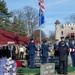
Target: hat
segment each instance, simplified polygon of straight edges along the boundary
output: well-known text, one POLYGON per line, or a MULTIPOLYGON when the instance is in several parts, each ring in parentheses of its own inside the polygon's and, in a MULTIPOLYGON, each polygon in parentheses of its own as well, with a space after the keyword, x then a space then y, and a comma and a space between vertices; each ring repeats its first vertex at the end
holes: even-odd
POLYGON ((65 37, 63 36, 59 38, 63 39, 65 37))
POLYGON ((43 38, 42 42, 45 43, 48 41, 44 39, 43 38))
POLYGON ((30 41, 35 40, 32 38, 30 38, 30 41))

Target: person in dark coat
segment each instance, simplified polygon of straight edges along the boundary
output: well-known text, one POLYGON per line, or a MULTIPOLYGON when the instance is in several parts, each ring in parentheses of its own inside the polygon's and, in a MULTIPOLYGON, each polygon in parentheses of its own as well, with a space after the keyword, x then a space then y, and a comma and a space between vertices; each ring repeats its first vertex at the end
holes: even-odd
POLYGON ((8 45, 8 50, 10 50, 11 58, 14 56, 16 56, 16 49, 14 44, 12 43, 8 45))
POLYGON ((55 41, 54 48, 54 52, 55 50, 54 54, 55 56, 59 56, 58 46, 59 44, 58 43, 58 39, 56 39, 55 41))
POLYGON ((75 66, 75 41, 73 39, 70 45, 69 45, 71 50, 70 55, 71 53, 72 65, 74 68, 75 66), (73 52, 73 50, 74 50, 74 51, 73 52))
POLYGON ((61 46, 60 44, 58 51, 59 49, 59 60, 60 70, 60 74, 62 74, 66 75, 67 73, 68 61, 68 51, 69 53, 67 46, 66 46, 64 41, 61 41, 61 46))
POLYGON ((48 57, 48 53, 50 50, 49 51, 49 46, 45 43, 48 41, 44 39, 43 42, 42 46, 41 44, 42 56, 42 64, 47 63, 48 57))
POLYGON ((31 37, 30 42, 28 46, 29 53, 30 59, 30 66, 29 64, 30 68, 34 68, 34 62, 35 56, 35 52, 37 49, 35 45, 33 37, 32 39, 31 37))

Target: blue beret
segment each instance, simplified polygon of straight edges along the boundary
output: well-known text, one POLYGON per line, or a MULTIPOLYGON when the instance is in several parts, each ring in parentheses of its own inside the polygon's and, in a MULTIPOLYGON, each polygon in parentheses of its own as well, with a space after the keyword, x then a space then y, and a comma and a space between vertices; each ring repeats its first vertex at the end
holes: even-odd
POLYGON ((32 38, 30 38, 30 41, 35 40, 32 38))

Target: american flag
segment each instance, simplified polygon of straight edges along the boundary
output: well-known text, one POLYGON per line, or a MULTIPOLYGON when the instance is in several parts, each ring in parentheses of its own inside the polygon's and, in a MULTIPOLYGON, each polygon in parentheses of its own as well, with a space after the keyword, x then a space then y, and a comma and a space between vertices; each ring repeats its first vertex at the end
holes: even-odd
POLYGON ((39 25, 45 24, 44 23, 44 11, 45 9, 44 4, 44 0, 39 0, 39 2, 38 3, 40 8, 39 13, 39 18, 40 16, 39 21, 39 25))
POLYGON ((39 3, 38 3, 40 7, 42 13, 43 11, 44 13, 45 8, 44 7, 44 0, 39 0, 39 3))

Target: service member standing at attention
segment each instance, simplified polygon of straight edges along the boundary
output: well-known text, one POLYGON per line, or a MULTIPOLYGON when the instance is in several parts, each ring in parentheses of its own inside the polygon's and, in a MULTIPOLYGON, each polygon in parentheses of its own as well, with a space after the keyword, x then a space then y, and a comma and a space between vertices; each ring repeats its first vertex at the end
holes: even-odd
POLYGON ((66 46, 64 41, 61 41, 61 46, 60 44, 58 51, 59 49, 59 60, 60 70, 60 74, 63 75, 61 74, 67 75, 67 71, 68 63, 68 52, 69 54, 68 50, 67 46, 66 46))
POLYGON ((69 53, 71 53, 72 65, 74 68, 75 66, 75 41, 73 39, 70 45, 71 52, 69 53))
POLYGON ((35 52, 37 49, 35 45, 33 37, 32 39, 31 37, 30 42, 28 46, 30 59, 30 66, 29 64, 30 68, 34 68, 34 62, 35 56, 35 52))
POLYGON ((48 45, 47 44, 47 40, 44 39, 43 42, 42 46, 41 44, 42 56, 42 64, 47 63, 48 57, 48 52, 50 51, 48 45))

